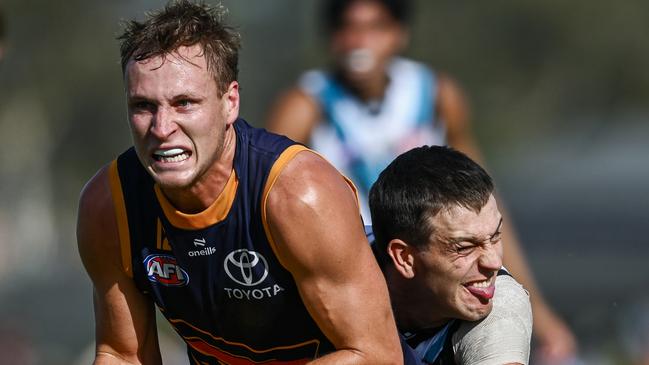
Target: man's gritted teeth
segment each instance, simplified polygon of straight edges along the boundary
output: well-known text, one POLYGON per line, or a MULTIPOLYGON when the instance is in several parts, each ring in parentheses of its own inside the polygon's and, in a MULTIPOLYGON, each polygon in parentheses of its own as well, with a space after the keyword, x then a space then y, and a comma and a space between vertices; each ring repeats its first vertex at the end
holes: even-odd
POLYGON ((474 281, 467 283, 463 284, 468 291, 480 299, 485 300, 492 299, 495 291, 495 282, 494 277, 485 280, 479 281, 474 281))
POLYGON ((181 162, 189 158, 192 153, 184 150, 180 148, 171 148, 169 149, 161 149, 157 150, 153 153, 153 157, 156 161, 168 163, 172 163, 181 162))

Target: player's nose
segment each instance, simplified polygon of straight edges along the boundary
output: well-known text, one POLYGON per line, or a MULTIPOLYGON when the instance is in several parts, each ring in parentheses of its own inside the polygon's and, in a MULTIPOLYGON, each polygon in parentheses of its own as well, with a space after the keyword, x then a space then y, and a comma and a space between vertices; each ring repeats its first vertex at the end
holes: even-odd
POLYGON ((478 262, 480 267, 491 270, 498 271, 502 266, 502 257, 501 252, 496 245, 491 244, 483 248, 483 251, 480 257, 478 262))
POLYGON ((152 119, 150 130, 151 134, 157 138, 163 140, 167 138, 176 130, 177 126, 174 120, 174 116, 171 111, 164 107, 159 107, 154 115, 152 119))

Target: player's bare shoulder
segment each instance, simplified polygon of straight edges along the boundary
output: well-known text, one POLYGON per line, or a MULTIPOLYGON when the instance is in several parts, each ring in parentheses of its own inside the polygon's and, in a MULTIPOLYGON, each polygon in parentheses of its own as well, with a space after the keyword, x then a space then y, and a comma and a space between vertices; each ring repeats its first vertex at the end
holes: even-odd
POLYGON ((279 176, 275 185, 269 195, 269 208, 279 205, 286 207, 286 203, 301 205, 317 205, 330 203, 327 199, 334 197, 339 201, 355 200, 353 191, 340 173, 327 161, 317 154, 309 150, 305 150, 296 154, 292 160, 288 162, 279 176), (282 204, 272 204, 281 200, 282 204), (288 197, 299 198, 294 200, 288 197))
POLYGON ((294 262, 308 263, 308 267, 316 267, 321 263, 316 254, 318 242, 321 242, 329 250, 333 244, 340 242, 363 242, 364 237, 355 193, 343 176, 330 164, 324 159, 310 150, 305 150, 296 154, 292 160, 288 162, 269 193, 266 211, 271 234, 278 244, 279 256, 294 262), (329 229, 329 225, 337 227, 336 231, 329 229), (306 240, 303 237, 315 237, 319 238, 306 240))
POLYGON ((110 182, 110 165, 106 165, 99 170, 85 185, 80 195, 77 222, 77 240, 79 252, 87 271, 92 275, 102 263, 120 265, 119 258, 119 239, 112 193, 110 182))

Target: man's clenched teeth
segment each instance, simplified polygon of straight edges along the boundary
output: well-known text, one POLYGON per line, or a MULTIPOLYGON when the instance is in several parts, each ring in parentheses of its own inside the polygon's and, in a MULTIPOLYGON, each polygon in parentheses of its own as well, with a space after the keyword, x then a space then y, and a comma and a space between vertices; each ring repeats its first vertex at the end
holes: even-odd
POLYGON ((180 162, 185 160, 189 158, 189 153, 179 148, 171 148, 173 149, 161 150, 156 150, 154 153, 154 157, 157 161, 166 162, 180 162))

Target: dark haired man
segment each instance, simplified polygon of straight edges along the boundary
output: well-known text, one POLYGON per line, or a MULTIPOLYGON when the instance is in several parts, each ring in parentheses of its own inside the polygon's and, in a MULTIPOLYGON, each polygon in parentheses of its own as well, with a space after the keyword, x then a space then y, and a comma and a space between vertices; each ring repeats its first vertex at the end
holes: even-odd
POLYGON ((305 364, 401 364, 402 354, 384 280, 364 236, 353 186, 319 156, 286 138, 253 128, 239 117, 239 86, 237 82, 238 35, 222 23, 217 10, 180 0, 140 22, 130 21, 120 39, 128 115, 134 146, 99 171, 85 186, 80 201, 77 232, 80 255, 93 282, 96 325, 96 364, 156 364, 161 362, 155 320, 156 306, 185 341, 191 364, 305 364))
POLYGON ((400 155, 383 171, 371 190, 369 198, 375 238, 374 249, 387 280, 398 327, 425 363, 442 365, 455 364, 527 364, 532 330, 532 314, 527 292, 505 271, 501 269, 503 250, 501 239, 503 220, 493 194, 494 187, 490 177, 481 167, 461 153, 446 147, 424 146, 400 155))
MULTIPOLYGON (((424 145, 449 145, 481 161, 480 152, 471 134, 466 103, 460 89, 452 79, 443 74, 435 72, 423 64, 399 56, 409 42, 407 25, 411 9, 411 0, 325 0, 323 12, 335 64, 332 71, 314 70, 306 72, 299 81, 299 86, 283 95, 272 110, 268 123, 269 129, 304 143, 321 153, 338 169, 353 180, 359 190, 362 213, 366 224, 371 222, 366 196, 372 183, 394 157, 414 147, 424 145)), ((509 226, 504 232, 506 239, 506 265, 533 294, 532 300, 538 325, 534 330, 542 351, 551 360, 569 356, 574 352, 575 342, 571 332, 546 304, 530 273, 513 230, 509 226)))

